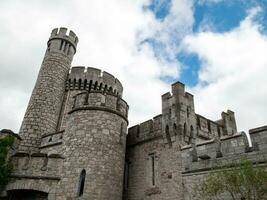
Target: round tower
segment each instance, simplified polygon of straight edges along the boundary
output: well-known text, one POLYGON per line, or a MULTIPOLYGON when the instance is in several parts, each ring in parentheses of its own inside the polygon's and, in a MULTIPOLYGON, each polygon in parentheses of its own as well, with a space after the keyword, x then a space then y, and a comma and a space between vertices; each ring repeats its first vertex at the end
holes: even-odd
POLYGON ((21 150, 30 151, 37 151, 41 140, 41 136, 48 133, 56 132, 59 117, 62 104, 63 97, 65 90, 65 85, 73 57, 76 51, 76 47, 78 42, 78 39, 74 32, 70 31, 67 35, 67 28, 55 28, 52 32, 47 44, 47 49, 39 72, 38 77, 29 102, 20 130, 20 133, 23 138, 21 146, 21 150))
POLYGON ((64 147, 64 162, 62 171, 63 175, 59 187, 60 192, 57 197, 61 197, 64 192, 65 199, 73 199, 75 198, 93 200, 101 200, 105 199, 114 200, 118 200, 122 199, 123 180, 126 139, 126 135, 128 122, 127 118, 128 114, 128 105, 122 98, 122 87, 120 82, 110 74, 106 72, 102 72, 98 69, 93 68, 73 67, 69 76, 69 85, 67 90, 72 91, 77 91, 69 101, 72 102, 66 119, 65 132, 63 139, 64 147))

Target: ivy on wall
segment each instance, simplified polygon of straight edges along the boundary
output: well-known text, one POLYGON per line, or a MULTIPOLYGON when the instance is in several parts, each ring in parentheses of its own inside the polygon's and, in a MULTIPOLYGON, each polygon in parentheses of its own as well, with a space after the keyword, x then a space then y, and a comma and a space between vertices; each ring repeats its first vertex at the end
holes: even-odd
POLYGON ((11 174, 13 168, 11 163, 7 161, 7 157, 10 146, 11 148, 14 142, 15 138, 15 137, 11 135, 8 135, 0 139, 0 191, 2 191, 7 183, 8 183, 9 179, 9 175, 11 174))

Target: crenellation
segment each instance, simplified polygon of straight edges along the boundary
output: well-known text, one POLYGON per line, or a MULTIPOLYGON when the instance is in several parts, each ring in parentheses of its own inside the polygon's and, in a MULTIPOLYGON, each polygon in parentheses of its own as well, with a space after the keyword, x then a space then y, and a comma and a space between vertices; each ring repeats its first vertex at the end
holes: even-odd
POLYGON ((162 117, 161 115, 157 115, 152 119, 146 121, 140 124, 133 126, 128 129, 127 141, 127 145, 135 145, 139 143, 141 143, 162 137, 161 134, 161 130, 162 126, 161 123, 162 117))
POLYGON ((112 75, 107 72, 94 68, 90 67, 86 68, 87 67, 76 66, 78 67, 72 67, 71 71, 70 72, 68 80, 66 84, 66 90, 85 90, 89 91, 93 90, 97 90, 109 93, 112 93, 121 97, 123 88, 119 80, 117 79, 112 75))
POLYGON ((78 42, 78 38, 75 33, 71 30, 70 30, 68 35, 67 33, 68 29, 63 27, 59 28, 57 28, 53 29, 51 33, 50 38, 49 40, 59 37, 61 37, 69 40, 75 44, 76 46, 78 42))

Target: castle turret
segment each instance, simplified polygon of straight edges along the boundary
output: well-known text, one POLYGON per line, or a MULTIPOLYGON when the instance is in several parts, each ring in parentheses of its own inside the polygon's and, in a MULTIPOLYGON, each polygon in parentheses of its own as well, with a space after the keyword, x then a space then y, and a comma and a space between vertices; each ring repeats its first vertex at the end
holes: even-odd
POLYGON ((185 91, 185 87, 183 83, 177 82, 172 85, 172 93, 167 93, 162 96, 162 115, 163 119, 162 124, 162 129, 166 138, 170 137, 173 142, 175 137, 178 138, 178 143, 183 145, 193 143, 194 141, 196 127, 196 123, 194 107, 194 102, 193 95, 185 91))
POLYGON ((52 32, 47 44, 47 48, 37 80, 29 102, 28 107, 21 126, 20 133, 23 138, 21 146, 21 150, 28 151, 37 151, 40 144, 41 138, 42 135, 55 132, 57 128, 65 89, 65 85, 73 57, 76 51, 76 47, 78 42, 78 39, 74 32, 70 31, 67 35, 67 28, 61 28, 59 29, 55 28, 52 32))
POLYGON ((122 199, 123 179, 126 141, 128 106, 126 102, 121 98, 122 91, 122 87, 119 81, 110 74, 94 68, 74 67, 71 71, 69 77, 69 86, 67 90, 72 92, 68 102, 69 108, 65 118, 65 131, 63 139, 65 146, 64 152, 63 175, 59 188, 63 191, 66 198, 73 199, 77 197, 81 197, 85 199, 104 200, 102 199, 117 200, 122 199))

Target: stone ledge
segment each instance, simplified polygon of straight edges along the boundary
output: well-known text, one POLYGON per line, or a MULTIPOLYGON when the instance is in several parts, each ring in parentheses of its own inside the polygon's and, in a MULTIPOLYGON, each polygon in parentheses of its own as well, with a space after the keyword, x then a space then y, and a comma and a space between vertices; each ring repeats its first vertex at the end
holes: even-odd
POLYGON ((57 181, 61 180, 61 177, 53 176, 37 176, 25 175, 15 174, 11 174, 10 177, 13 178, 17 178, 32 179, 39 179, 54 180, 59 180, 57 181))
POLYGON ((223 136, 219 139, 223 140, 226 140, 234 138, 243 136, 242 132, 243 133, 242 131, 241 133, 237 133, 233 135, 229 135, 223 136))
POLYGON ((263 126, 255 128, 249 130, 249 134, 259 133, 260 132, 267 131, 267 125, 265 126, 263 126))
MULTIPOLYGON (((218 160, 218 157, 217 159, 212 159, 208 161, 213 162, 217 165, 216 166, 212 166, 212 164, 209 166, 205 165, 204 167, 200 167, 196 169, 184 169, 186 170, 182 171, 182 175, 198 173, 204 172, 202 173, 209 171, 207 172, 214 170, 218 170, 229 169, 234 164, 232 163, 220 163, 222 164, 216 163, 216 160, 218 160)), ((252 160, 253 164, 256 165, 266 165, 267 163, 267 161, 265 160, 254 161, 252 160)), ((225 160, 225 158, 219 158, 221 160, 225 160)), ((201 160, 203 161, 197 161, 200 162, 205 162, 205 160, 201 160)), ((251 160, 250 158, 246 158, 249 160, 251 160)))
POLYGON ((65 132, 65 130, 62 130, 57 132, 51 133, 46 134, 42 136, 40 137, 43 138, 54 135, 59 134, 65 132))
POLYGON ((62 141, 58 141, 60 142, 56 142, 49 144, 38 147, 41 149, 46 148, 53 146, 61 145, 62 143, 62 141))
POLYGON ((92 106, 87 106, 85 107, 75 108, 69 112, 67 113, 70 114, 71 114, 77 111, 86 110, 96 110, 109 112, 117 115, 123 118, 127 123, 128 126, 129 123, 127 117, 126 117, 122 114, 119 112, 112 109, 106 107, 92 106))

